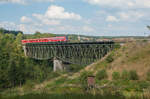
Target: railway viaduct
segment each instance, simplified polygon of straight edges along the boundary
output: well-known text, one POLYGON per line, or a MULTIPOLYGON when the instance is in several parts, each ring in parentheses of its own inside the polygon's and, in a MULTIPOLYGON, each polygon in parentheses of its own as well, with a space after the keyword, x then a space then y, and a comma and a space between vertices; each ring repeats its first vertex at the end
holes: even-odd
POLYGON ((53 42, 35 43, 28 43, 23 46, 24 52, 27 57, 33 58, 39 60, 48 60, 53 59, 53 65, 54 65, 53 69, 54 71, 58 70, 62 70, 66 67, 64 67, 62 62, 66 62, 76 64, 89 64, 99 59, 100 59, 105 56, 108 52, 112 50, 114 46, 114 42, 110 41, 106 41, 108 42, 81 42, 77 43, 65 42, 53 42))

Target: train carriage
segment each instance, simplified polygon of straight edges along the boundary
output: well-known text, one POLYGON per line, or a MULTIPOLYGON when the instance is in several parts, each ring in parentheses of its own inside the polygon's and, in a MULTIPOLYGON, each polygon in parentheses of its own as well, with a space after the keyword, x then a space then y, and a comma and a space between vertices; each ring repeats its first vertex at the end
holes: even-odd
POLYGON ((60 37, 56 37, 44 38, 34 39, 30 39, 22 40, 22 44, 30 43, 34 43, 47 42, 67 42, 68 40, 66 36, 58 36, 60 37))

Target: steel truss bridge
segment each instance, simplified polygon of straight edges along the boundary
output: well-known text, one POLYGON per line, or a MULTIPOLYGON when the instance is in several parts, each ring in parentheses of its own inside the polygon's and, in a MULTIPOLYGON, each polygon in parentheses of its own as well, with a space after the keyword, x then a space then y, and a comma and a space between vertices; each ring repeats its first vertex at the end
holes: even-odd
POLYGON ((51 43, 53 42, 41 43, 30 43, 26 44, 23 46, 24 50, 26 56, 39 60, 49 60, 55 58, 62 61, 75 64, 89 64, 97 60, 102 58, 103 57, 110 51, 114 48, 114 42, 110 41, 106 41, 108 42, 81 42, 77 43, 63 42, 51 43))

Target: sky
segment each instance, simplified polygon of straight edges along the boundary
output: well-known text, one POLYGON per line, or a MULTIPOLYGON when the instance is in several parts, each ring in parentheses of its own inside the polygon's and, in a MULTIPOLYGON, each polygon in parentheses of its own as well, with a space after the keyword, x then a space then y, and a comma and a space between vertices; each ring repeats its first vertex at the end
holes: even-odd
POLYGON ((11 30, 20 30, 24 32, 26 34, 32 34, 36 32, 37 31, 44 33, 70 34, 76 34, 94 36, 145 36, 150 35, 150 31, 148 30, 146 26, 150 24, 150 0, 0 0, 0 27, 11 30))

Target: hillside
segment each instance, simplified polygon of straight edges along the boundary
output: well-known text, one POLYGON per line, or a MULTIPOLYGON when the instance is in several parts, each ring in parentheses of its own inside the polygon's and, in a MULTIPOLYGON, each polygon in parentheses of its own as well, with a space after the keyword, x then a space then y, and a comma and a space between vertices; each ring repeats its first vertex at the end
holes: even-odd
MULTIPOLYGON (((119 50, 114 54, 114 60, 108 67, 110 68, 107 68, 108 72, 108 74, 112 74, 113 71, 117 71, 122 72, 124 70, 136 70, 136 71, 139 76, 140 80, 142 80, 146 79, 146 75, 149 70, 150 72, 150 43, 140 42, 132 42, 134 43, 129 43, 125 45, 119 50)), ((111 79, 110 75, 109 78, 111 79)))
POLYGON ((43 90, 43 89, 50 93, 58 93, 67 92, 84 93, 84 91, 82 88, 82 76, 86 75, 93 75, 97 77, 98 73, 102 70, 106 70, 107 74, 107 78, 106 78, 99 80, 98 81, 96 77, 96 84, 99 86, 104 86, 106 85, 111 86, 118 81, 117 83, 120 82, 114 86, 119 86, 119 87, 123 86, 123 88, 126 87, 126 89, 120 89, 124 92, 130 92, 134 90, 136 92, 143 92, 139 89, 142 88, 149 87, 149 82, 147 79, 148 73, 150 70, 150 43, 139 41, 141 42, 136 42, 128 43, 123 46, 119 49, 115 49, 115 50, 111 52, 102 59, 88 66, 76 73, 72 74, 67 74, 61 75, 61 76, 50 81, 45 81, 45 83, 39 86, 40 85, 36 85, 36 88, 35 86, 34 91, 36 91, 40 92, 39 88, 40 89, 43 90), (138 77, 138 79, 136 80, 132 79, 127 81, 126 80, 122 80, 121 76, 124 70, 130 73, 130 71, 134 71, 137 73, 138 77), (116 81, 113 80, 112 76, 114 72, 116 72, 120 74, 120 78, 117 78, 115 79, 116 81), (137 86, 132 86, 133 84, 137 84, 137 86))
MULTIPOLYGON (((59 94, 66 93, 86 93, 87 84, 86 77, 90 75, 94 75, 95 77, 96 88, 94 91, 92 90, 88 92, 93 93, 98 93, 102 94, 106 92, 114 94, 118 93, 128 97, 129 96, 140 96, 144 94, 144 95, 149 96, 150 88, 150 78, 149 80, 150 75, 149 70, 150 72, 150 43, 143 41, 135 41, 137 42, 127 43, 120 48, 115 49, 103 58, 79 71, 80 72, 72 73, 59 73, 59 77, 56 73, 51 74, 52 78, 45 81, 40 84, 26 84, 22 87, 19 87, 12 90, 15 91, 10 94, 16 94, 16 92, 21 95, 31 93, 55 93, 59 94)), ((10 90, 3 91, 3 95, 11 91, 10 90)))

